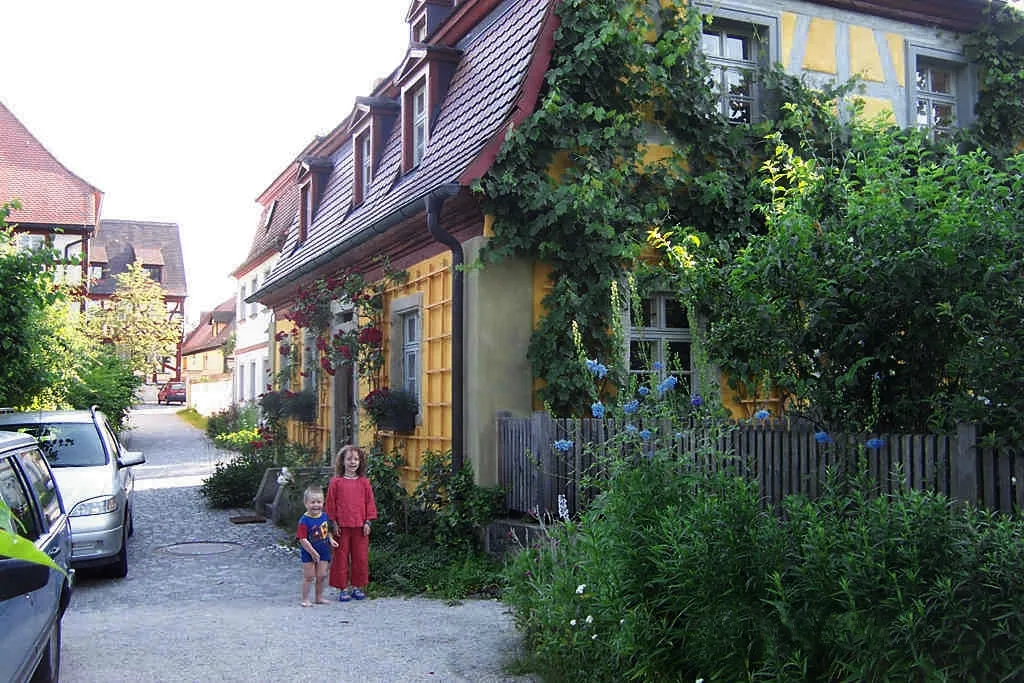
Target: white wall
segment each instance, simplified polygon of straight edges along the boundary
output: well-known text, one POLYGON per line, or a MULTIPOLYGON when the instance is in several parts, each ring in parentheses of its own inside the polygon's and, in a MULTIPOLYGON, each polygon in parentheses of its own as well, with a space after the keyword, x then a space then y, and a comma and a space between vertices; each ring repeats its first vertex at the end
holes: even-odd
POLYGON ((189 406, 193 408, 199 413, 206 417, 231 406, 232 384, 230 379, 223 380, 189 383, 188 390, 189 406))

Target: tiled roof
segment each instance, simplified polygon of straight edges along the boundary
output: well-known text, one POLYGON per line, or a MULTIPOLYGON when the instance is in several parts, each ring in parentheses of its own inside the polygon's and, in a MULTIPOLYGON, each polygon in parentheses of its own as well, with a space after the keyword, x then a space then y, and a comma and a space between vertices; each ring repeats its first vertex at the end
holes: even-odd
POLYGON ((202 313, 197 327, 190 332, 183 341, 181 350, 183 355, 188 355, 222 347, 226 344, 234 330, 234 321, 235 302, 233 297, 219 305, 212 311, 207 311, 202 313), (214 334, 215 323, 228 323, 220 326, 218 334, 214 334))
MULTIPOLYGON (((114 292, 116 285, 115 275, 126 271, 130 264, 140 259, 147 265, 161 265, 147 260, 157 251, 162 257, 161 285, 167 296, 185 297, 188 293, 178 224, 172 223, 103 219, 90 245, 90 250, 103 249, 107 258, 108 276, 95 283, 89 292, 99 295, 108 295, 114 292)), ((94 250, 90 255, 90 262, 101 262, 93 256, 94 250)))
POLYGON ((260 221, 254 234, 249 252, 242 266, 238 268, 236 272, 242 271, 246 265, 263 260, 263 256, 280 251, 290 226, 294 223, 298 210, 298 187, 293 183, 289 183, 281 189, 276 198, 270 199, 261 216, 260 221), (268 225, 267 221, 268 213, 270 220, 268 225))
POLYGON ((22 209, 12 212, 9 220, 16 223, 58 226, 96 226, 102 192, 67 169, 32 135, 4 104, 0 102, 0 203, 17 197, 22 203, 22 209))
POLYGON ((418 168, 401 176, 401 122, 394 125, 384 146, 362 205, 351 211, 353 184, 352 140, 347 140, 332 156, 334 166, 304 243, 297 246, 297 211, 291 212, 291 226, 279 260, 262 289, 273 289, 324 257, 333 249, 374 226, 404 207, 420 201, 436 188, 457 181, 463 172, 506 123, 518 96, 536 48, 550 0, 511 0, 499 6, 492 21, 457 46, 463 52, 431 130, 425 154, 418 168))

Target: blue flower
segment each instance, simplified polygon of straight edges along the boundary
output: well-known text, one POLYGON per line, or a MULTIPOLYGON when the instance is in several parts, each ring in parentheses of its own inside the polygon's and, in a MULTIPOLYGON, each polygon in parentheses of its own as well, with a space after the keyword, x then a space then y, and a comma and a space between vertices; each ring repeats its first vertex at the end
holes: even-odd
POLYGON ((765 420, 770 417, 770 412, 766 409, 760 409, 754 414, 754 418, 761 420, 765 420))
POLYGON ((623 412, 626 414, 633 414, 638 410, 639 406, 639 400, 634 399, 626 403, 623 407, 623 412))
POLYGON ((674 376, 669 376, 659 384, 658 388, 659 394, 663 393, 674 388, 678 383, 678 379, 674 376))
POLYGON ((591 405, 591 412, 593 417, 597 419, 602 419, 605 414, 605 408, 601 402, 596 402, 591 405))
POLYGON ((638 393, 642 396, 646 396, 650 394, 650 390, 647 386, 642 386, 638 389, 638 393))
POLYGON ((832 443, 832 439, 828 433, 824 431, 819 431, 814 434, 814 438, 817 443, 822 444, 827 444, 832 443))
POLYGON ((691 406, 697 408, 701 407, 703 403, 703 398, 699 395, 693 395, 690 400, 691 406))
POLYGON ((657 361, 653 363, 652 368, 653 370, 658 371, 662 369, 664 367, 662 363, 657 361))
POLYGON ((878 438, 873 438, 868 440, 865 444, 867 448, 872 449, 880 449, 884 447, 886 443, 884 439, 878 438))
POLYGON ((631 424, 627 424, 626 427, 626 431, 630 433, 635 433, 639 430, 638 429, 635 425, 631 424))
POLYGON ((574 441, 562 439, 554 442, 553 444, 553 448, 559 451, 563 452, 567 452, 572 449, 574 441))
POLYGON ((639 434, 642 439, 646 441, 650 439, 651 435, 651 431, 649 429, 645 429, 641 431, 640 430, 639 434))
POLYGON ((587 370, 600 379, 603 379, 607 374, 607 367, 596 360, 586 359, 585 363, 587 370))

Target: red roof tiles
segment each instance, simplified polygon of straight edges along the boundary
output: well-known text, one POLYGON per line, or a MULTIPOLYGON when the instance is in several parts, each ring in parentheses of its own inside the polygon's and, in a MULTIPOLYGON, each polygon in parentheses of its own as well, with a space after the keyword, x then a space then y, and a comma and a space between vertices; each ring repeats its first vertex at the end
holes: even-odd
POLYGON ((102 192, 67 169, 52 155, 43 146, 13 114, 7 107, 0 103, 0 203, 16 198, 20 200, 23 208, 11 214, 10 221, 15 223, 60 226, 96 226, 102 192))

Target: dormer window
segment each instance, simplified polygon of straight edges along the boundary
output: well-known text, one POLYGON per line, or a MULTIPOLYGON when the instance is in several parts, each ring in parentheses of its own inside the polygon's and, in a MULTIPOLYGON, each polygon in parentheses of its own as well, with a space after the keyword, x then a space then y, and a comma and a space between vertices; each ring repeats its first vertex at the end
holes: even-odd
POLYGON ((304 243, 307 237, 309 225, 312 218, 312 187, 311 182, 305 182, 300 189, 299 219, 298 232, 298 244, 304 243))
POLYGON ((417 167, 424 159, 430 136, 430 126, 443 102, 460 56, 461 52, 451 48, 414 43, 396 77, 395 82, 401 89, 402 172, 406 173, 417 167))
POLYGON ((418 166, 423 157, 426 143, 427 130, 426 88, 425 84, 415 89, 411 95, 412 117, 411 143, 412 147, 412 166, 418 166))
POLYGON ((270 228, 275 211, 277 206, 278 200, 274 199, 269 206, 266 211, 263 223, 263 228, 266 232, 270 228))
POLYGON ((357 205, 363 203, 372 179, 373 157, 371 138, 371 131, 368 129, 355 138, 354 151, 354 175, 353 204, 357 205))
POLYGON ((92 263, 89 267, 89 279, 97 281, 105 278, 106 264, 100 263, 92 263))
POLYGON ((424 42, 427 36, 426 23, 426 16, 424 15, 417 22, 412 25, 412 40, 415 42, 424 42))
POLYGON ((155 282, 160 283, 162 280, 162 266, 156 265, 144 265, 143 267, 151 279, 155 282))

